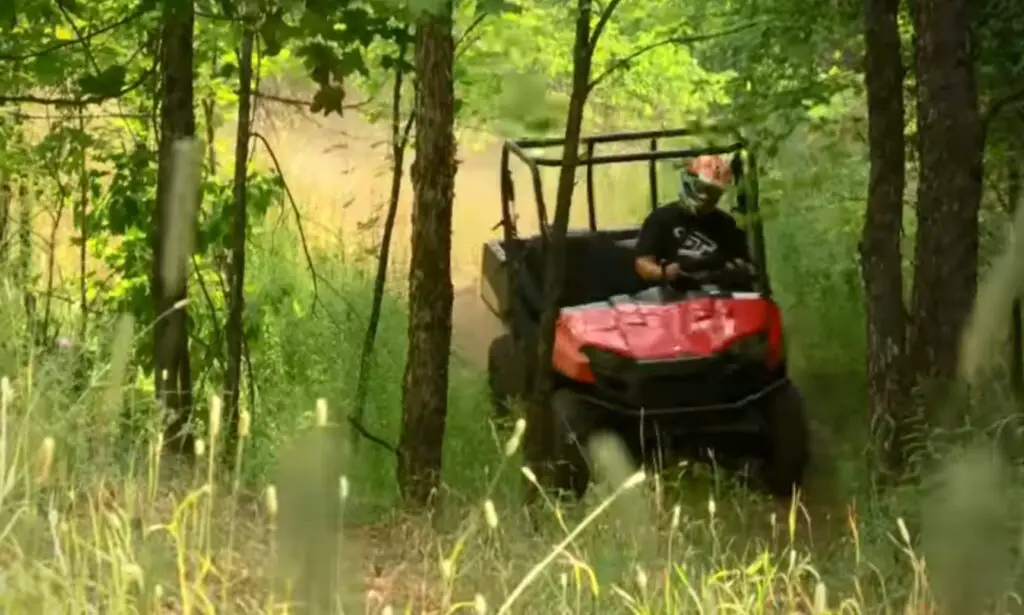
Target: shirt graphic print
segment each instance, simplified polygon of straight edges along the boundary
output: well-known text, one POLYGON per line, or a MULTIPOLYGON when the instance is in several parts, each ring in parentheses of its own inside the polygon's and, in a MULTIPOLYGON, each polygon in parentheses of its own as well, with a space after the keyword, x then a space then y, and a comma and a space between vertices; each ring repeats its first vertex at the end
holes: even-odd
POLYGON ((689 258, 702 258, 715 253, 719 248, 718 243, 699 231, 685 228, 686 227, 678 226, 673 229, 673 234, 677 241, 679 246, 678 251, 678 256, 689 258))

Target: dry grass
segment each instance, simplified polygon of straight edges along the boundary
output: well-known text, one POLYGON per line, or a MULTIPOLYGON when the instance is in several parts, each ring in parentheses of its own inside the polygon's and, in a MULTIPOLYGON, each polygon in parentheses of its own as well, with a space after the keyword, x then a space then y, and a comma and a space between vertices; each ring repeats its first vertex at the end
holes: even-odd
MULTIPOLYGON (((1012 511, 1014 474, 984 455, 967 455, 942 464, 941 481, 920 513, 918 488, 849 500, 768 502, 727 484, 722 475, 691 468, 657 474, 634 474, 609 442, 594 451, 608 478, 581 506, 549 500, 529 516, 518 505, 518 435, 503 443, 500 468, 482 462, 479 449, 448 447, 446 472, 489 467, 488 487, 469 493, 447 485, 432 519, 396 517, 371 526, 334 525, 333 510, 343 518, 368 485, 340 480, 340 468, 371 462, 355 458, 302 457, 269 484, 249 494, 240 481, 248 455, 239 455, 228 472, 215 463, 224 439, 218 402, 211 403, 198 464, 190 467, 164 455, 159 437, 135 439, 116 432, 120 412, 150 417, 148 427, 131 433, 158 433, 156 414, 116 404, 121 381, 130 381, 125 361, 114 356, 95 385, 100 394, 49 399, 62 383, 37 380, 35 357, 16 366, 17 376, 3 382, 0 416, 0 608, 6 613, 298 613, 308 597, 326 598, 344 612, 477 613, 932 613, 936 602, 920 552, 929 552, 946 575, 935 587, 966 613, 1012 611, 1018 565, 1009 548, 1020 542, 1019 511, 1012 511)), ((376 240, 363 226, 383 205, 389 182, 382 132, 355 116, 326 120, 288 114, 283 120, 264 117, 257 126, 274 146, 304 222, 320 250, 352 255, 376 240)), ((456 340, 478 349, 487 338, 474 286, 480 246, 498 217, 497 141, 473 134, 464 140, 455 207, 453 265, 461 302, 456 305, 456 340)), ((638 218, 637 186, 647 186, 643 168, 597 172, 603 225, 629 224, 638 218)), ((395 240, 393 280, 400 281, 408 253, 409 182, 395 240)), ((326 411, 318 406, 308 437, 321 440, 336 436, 326 411)), ((536 223, 525 174, 518 173, 524 226, 536 223)), ((251 449, 250 430, 274 418, 272 411, 243 421, 237 435, 251 449)), ((582 191, 578 191, 573 223, 583 223, 582 191)), ((545 178, 550 203, 555 187, 551 174, 545 178)), ((116 356, 128 353, 130 344, 114 344, 116 356)))
MULTIPOLYGON (((904 523, 891 524, 912 573, 874 572, 858 562, 861 525, 849 515, 845 570, 817 570, 816 565, 834 566, 825 549, 812 549, 801 531, 802 514, 798 505, 776 509, 708 499, 663 506, 664 482, 627 469, 613 443, 597 444, 594 452, 610 482, 599 486, 593 500, 575 509, 547 500, 540 531, 529 531, 524 516, 484 496, 475 507, 453 511, 456 522, 399 519, 375 527, 353 528, 317 538, 336 548, 333 561, 309 561, 288 542, 288 514, 313 503, 287 497, 291 491, 269 485, 260 496, 243 493, 228 475, 221 476, 213 461, 222 438, 218 403, 211 404, 207 435, 196 467, 169 467, 158 437, 150 441, 143 463, 131 471, 90 482, 55 471, 64 452, 36 426, 28 426, 32 411, 21 402, 34 394, 4 379, 0 429, 4 483, 0 494, 2 585, 0 604, 5 613, 285 613, 302 611, 303 574, 318 566, 338 566, 329 578, 329 594, 343 612, 476 613, 635 613, 742 612, 747 613, 930 612, 930 600, 904 523), (910 588, 889 585, 910 580, 910 588)), ((360 489, 342 479, 337 492, 316 494, 321 499, 336 498, 342 506, 360 489)), ((508 469, 515 468, 521 424, 504 448, 508 469)), ((318 413, 317 431, 328 427, 327 413, 318 413)), ((250 432, 247 419, 238 434, 244 444, 250 432)))

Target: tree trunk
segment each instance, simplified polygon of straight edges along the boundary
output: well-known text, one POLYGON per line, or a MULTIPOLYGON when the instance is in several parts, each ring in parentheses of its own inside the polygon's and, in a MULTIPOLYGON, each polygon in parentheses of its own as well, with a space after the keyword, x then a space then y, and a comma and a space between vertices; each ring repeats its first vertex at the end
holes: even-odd
POLYGON ((188 320, 186 307, 175 305, 187 297, 186 284, 170 284, 162 278, 166 263, 170 255, 163 238, 167 233, 171 217, 180 213, 170 201, 175 141, 195 136, 196 126, 193 104, 193 49, 194 7, 189 0, 170 0, 165 4, 162 34, 162 97, 160 115, 158 178, 156 201, 156 227, 153 237, 154 265, 151 280, 151 290, 154 302, 156 321, 154 327, 155 386, 157 398, 161 400, 169 415, 165 437, 168 446, 183 452, 192 451, 193 436, 187 430, 191 419, 192 389, 188 341, 188 320))
POLYGON ((229 300, 226 333, 227 346, 226 405, 229 429, 228 436, 232 444, 229 451, 233 458, 233 447, 236 440, 240 390, 243 337, 243 321, 247 220, 247 178, 252 92, 254 32, 250 24, 244 23, 239 61, 239 99, 235 150, 234 185, 234 215, 232 220, 229 300))
MULTIPOLYGON (((1017 397, 1018 402, 1024 400, 1024 322, 1022 322, 1022 303, 1019 297, 1014 299, 1011 309, 1011 352, 1009 364, 1011 372, 1010 377, 1012 390, 1017 397)), ((1019 166, 1020 160, 1016 154, 1018 149, 1015 145, 1009 158, 1007 172, 1007 192, 1009 204, 1009 212, 1011 216, 1015 215, 1020 204, 1022 189, 1022 178, 1019 166)))
POLYGON ((903 364, 907 321, 903 297, 901 240, 905 183, 905 151, 903 90, 904 72, 898 23, 900 0, 865 0, 865 79, 868 109, 870 161, 870 177, 866 211, 860 246, 862 274, 865 292, 867 331, 868 410, 878 443, 886 449, 890 468, 898 471, 904 460, 902 439, 906 429, 906 393, 903 364), (892 426, 892 432, 883 434, 882 426, 892 426))
POLYGON ((403 390, 403 419, 399 446, 397 477, 401 494, 409 505, 426 505, 433 491, 439 487, 447 406, 449 360, 452 325, 451 239, 455 173, 454 100, 453 66, 452 3, 446 0, 437 13, 423 14, 417 25, 415 40, 415 67, 418 83, 416 111, 416 154, 411 173, 414 190, 409 287, 408 343, 403 390))
POLYGON ((949 384, 955 376, 960 340, 976 294, 979 241, 979 209, 982 186, 983 137, 971 54, 968 0, 916 0, 913 4, 917 82, 917 119, 920 174, 917 197, 918 225, 912 305, 913 318, 908 341, 914 384, 949 384))
MULTIPOLYGON (((90 183, 88 165, 88 149, 83 141, 79 153, 79 217, 81 231, 79 249, 79 291, 80 317, 78 343, 85 343, 88 327, 88 242, 90 235, 88 220, 90 183)), ((85 116, 85 106, 81 104, 78 108, 79 118, 78 129, 82 135, 86 135, 85 116)))
MULTIPOLYGON (((579 0, 575 35, 572 88, 564 135, 563 160, 557 188, 554 218, 552 224, 546 231, 546 258, 544 268, 544 296, 545 306, 541 319, 535 359, 540 369, 533 370, 534 374, 530 402, 528 406, 527 429, 524 445, 524 453, 527 463, 542 486, 550 485, 554 470, 549 462, 553 445, 548 404, 553 393, 554 379, 550 367, 559 307, 557 303, 565 278, 566 243, 565 239, 574 189, 581 129, 586 100, 589 90, 591 62, 590 24, 592 9, 591 0, 579 0)), ((527 489, 531 500, 537 495, 534 489, 527 489)))
POLYGON ((11 206, 13 199, 13 191, 11 185, 1 176, 0 180, 5 180, 0 187, 0 267, 7 268, 8 260, 10 236, 9 235, 11 215, 11 206))

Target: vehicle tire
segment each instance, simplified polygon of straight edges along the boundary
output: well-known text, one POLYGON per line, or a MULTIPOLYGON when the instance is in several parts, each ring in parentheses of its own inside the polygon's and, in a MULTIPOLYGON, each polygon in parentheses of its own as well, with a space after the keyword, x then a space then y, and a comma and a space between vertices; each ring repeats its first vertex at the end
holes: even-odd
POLYGON ((591 474, 588 443, 594 429, 594 415, 595 409, 587 407, 587 404, 571 391, 566 389, 558 389, 553 395, 551 401, 551 411, 553 432, 553 458, 555 474, 554 484, 556 488, 578 499, 584 496, 589 485, 591 474))
POLYGON ((505 334, 493 340, 489 348, 487 369, 489 390, 493 409, 497 417, 505 418, 511 415, 511 409, 509 403, 510 398, 520 397, 525 394, 525 383, 522 358, 517 345, 511 335, 505 334))
POLYGON ((776 497, 790 497, 794 490, 801 487, 809 461, 810 438, 803 397, 793 383, 787 382, 768 397, 764 410, 766 419, 764 433, 766 447, 761 476, 767 490, 776 497))

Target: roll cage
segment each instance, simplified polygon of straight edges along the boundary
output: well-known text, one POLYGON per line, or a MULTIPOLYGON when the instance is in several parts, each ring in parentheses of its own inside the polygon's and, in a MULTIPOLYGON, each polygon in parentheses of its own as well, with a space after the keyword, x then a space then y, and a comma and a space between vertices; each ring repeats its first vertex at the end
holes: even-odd
MULTIPOLYGON (((729 144, 680 149, 660 149, 662 139, 717 134, 723 133, 712 129, 695 130, 685 128, 599 134, 580 137, 582 152, 577 165, 585 168, 588 223, 590 232, 599 233, 594 190, 594 166, 648 161, 648 185, 651 211, 658 207, 658 162, 686 159, 705 154, 732 155, 731 164, 737 186, 734 211, 740 215, 739 223, 746 232, 753 261, 758 271, 762 290, 768 294, 770 288, 767 274, 765 240, 760 212, 756 156, 744 139, 734 134, 729 144), (647 149, 633 152, 600 154, 596 152, 598 145, 646 142, 647 149)), ((513 156, 526 165, 530 171, 541 236, 545 239, 550 227, 540 171, 540 167, 560 167, 563 163, 563 156, 545 156, 536 150, 564 146, 565 138, 538 138, 532 139, 506 140, 502 149, 500 175, 501 183, 501 212, 505 246, 512 246, 519 237, 516 210, 515 188, 510 166, 513 156)))

